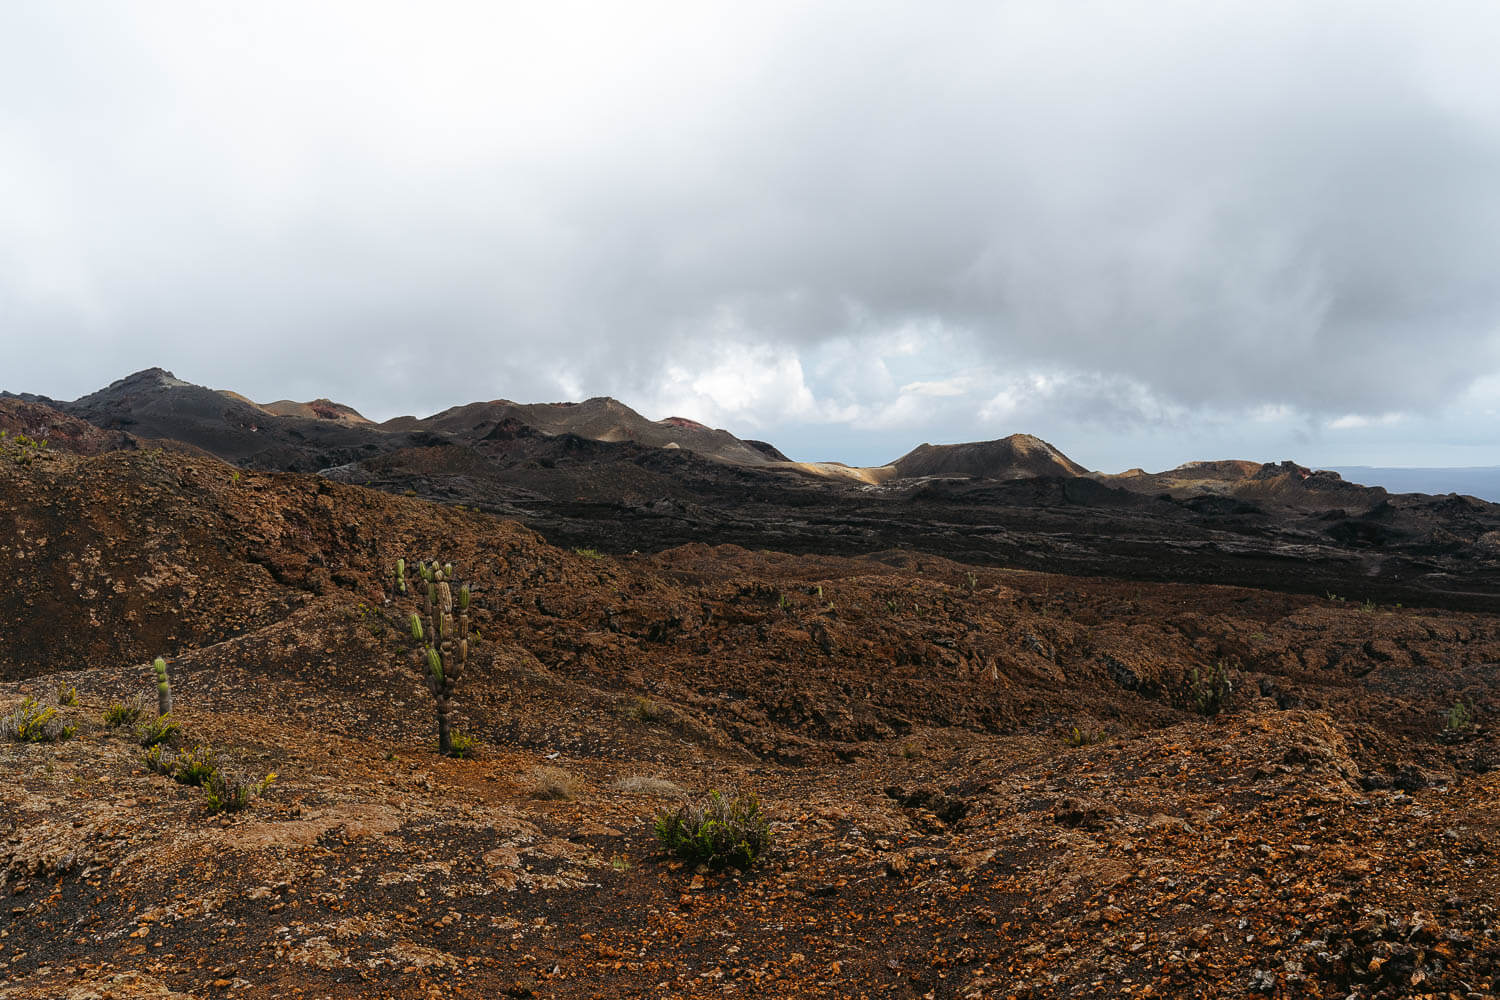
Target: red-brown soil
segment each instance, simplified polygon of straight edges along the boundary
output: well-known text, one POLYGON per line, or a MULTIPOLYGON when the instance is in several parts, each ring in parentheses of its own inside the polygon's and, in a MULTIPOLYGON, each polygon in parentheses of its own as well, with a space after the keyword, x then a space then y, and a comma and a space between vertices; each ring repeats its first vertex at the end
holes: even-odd
POLYGON ((51 406, 11 397, 0 397, 0 431, 8 435, 21 435, 33 440, 46 443, 53 449, 82 454, 97 454, 101 452, 131 446, 130 436, 120 431, 104 431, 83 420, 65 415, 51 406))
POLYGON ((12 577, 0 600, 0 713, 29 693, 51 703, 61 682, 77 687, 77 739, 35 746, 0 742, 0 997, 653 997, 1494 996, 1500 971, 1500 756, 1491 725, 1500 709, 1500 616, 1206 585, 1140 583, 985 568, 892 549, 852 558, 693 544, 632 556, 566 550, 503 518, 302 475, 243 472, 214 460, 152 450, 0 462, 0 554, 12 577), (482 742, 477 760, 444 760, 433 751, 432 704, 411 662, 390 575, 397 556, 450 559, 475 586, 476 655, 458 693, 459 726, 482 742), (167 655, 184 731, 245 772, 280 775, 265 797, 229 819, 208 816, 201 792, 148 772, 136 741, 98 722, 110 701, 149 690, 149 656, 167 655), (731 786, 759 792, 775 822, 773 851, 749 872, 703 873, 660 856, 648 820, 675 797, 637 777, 669 780, 690 794, 731 786), (1229 667, 1236 688, 1221 715, 1201 717, 1190 706, 1191 671, 1229 667), (563 768, 579 783, 572 799, 537 798, 537 766, 563 768), (1463 700, 1478 724, 1448 733, 1445 712, 1463 700))

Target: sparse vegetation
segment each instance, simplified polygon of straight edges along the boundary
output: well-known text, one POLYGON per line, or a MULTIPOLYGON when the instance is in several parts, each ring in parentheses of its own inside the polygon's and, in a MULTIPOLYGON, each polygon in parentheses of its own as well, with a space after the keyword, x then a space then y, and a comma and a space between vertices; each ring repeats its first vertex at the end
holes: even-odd
POLYGON ((256 797, 263 795, 278 776, 273 772, 258 783, 226 769, 220 765, 216 752, 207 744, 196 744, 180 752, 173 750, 162 741, 148 746, 142 756, 143 765, 153 773, 174 779, 180 784, 204 788, 207 809, 210 814, 241 811, 256 797))
POLYGON ((40 704, 34 697, 26 696, 12 713, 0 719, 0 735, 13 742, 32 743, 56 742, 72 738, 76 733, 76 726, 68 725, 61 719, 57 708, 40 704))
POLYGON ((151 747, 166 743, 170 744, 174 742, 180 737, 181 729, 180 725, 171 719, 170 715, 163 715, 147 721, 137 728, 137 734, 143 747, 151 747))
POLYGON ((532 769, 533 791, 534 798, 558 800, 574 799, 583 789, 583 782, 575 775, 564 769, 551 766, 539 766, 532 769))
POLYGON ((685 795, 684 790, 676 783, 664 778, 642 775, 630 775, 619 778, 611 786, 612 790, 627 794, 667 797, 681 797, 685 795))
POLYGON ((1200 715, 1216 716, 1228 705, 1233 689, 1233 685, 1228 669, 1222 660, 1204 668, 1193 667, 1190 673, 1187 694, 1187 705, 1200 715))
POLYGON ((169 777, 173 776, 176 768, 176 755, 171 749, 161 744, 156 744, 147 748, 142 757, 143 763, 148 770, 157 774, 169 777))
POLYGON ((1099 727, 1087 725, 1074 725, 1063 739, 1068 746, 1076 748, 1085 747, 1099 744, 1109 737, 1107 732, 1099 727))
POLYGON ((1454 733, 1463 733, 1468 731, 1472 728, 1474 723, 1472 710, 1462 701, 1456 701, 1446 714, 1445 719, 1445 730, 1454 733))
POLYGON ((216 769, 210 775, 204 785, 207 809, 212 814, 241 811, 255 798, 264 795, 278 776, 273 772, 257 783, 243 776, 216 769))
POLYGON ((44 439, 34 439, 23 433, 10 434, 5 431, 0 431, 0 453, 7 454, 17 465, 29 465, 39 456, 46 452, 49 443, 44 439))
POLYGON ((630 703, 629 715, 637 721, 648 724, 663 721, 667 716, 667 710, 661 705, 649 697, 643 696, 637 696, 630 703))
POLYGON ((571 551, 578 555, 588 559, 599 560, 604 558, 603 553, 595 548, 587 547, 576 547, 571 551))
POLYGON ((476 755, 479 741, 455 729, 450 733, 450 748, 447 755, 455 758, 471 758, 476 755))
POLYGON ((198 744, 178 754, 174 773, 172 777, 180 783, 192 786, 204 786, 218 768, 216 756, 211 747, 203 744, 198 744))
POLYGON ((111 728, 118 728, 137 725, 144 711, 138 697, 127 702, 113 701, 105 710, 102 716, 102 723, 111 728))
POLYGON ((710 791, 706 798, 696 803, 686 802, 676 808, 658 811, 653 823, 653 830, 659 842, 668 853, 687 861, 705 864, 711 868, 735 867, 743 870, 749 868, 770 847, 771 837, 768 819, 756 795, 710 791))

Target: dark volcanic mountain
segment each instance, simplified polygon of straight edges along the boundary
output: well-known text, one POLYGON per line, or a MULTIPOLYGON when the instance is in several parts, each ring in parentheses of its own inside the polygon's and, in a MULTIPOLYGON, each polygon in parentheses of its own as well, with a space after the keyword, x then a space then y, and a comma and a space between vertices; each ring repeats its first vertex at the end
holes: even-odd
POLYGON ((525 427, 549 436, 571 435, 600 442, 632 442, 649 447, 690 450, 708 458, 733 464, 756 465, 791 461, 772 446, 759 442, 746 442, 723 430, 716 430, 686 418, 672 417, 652 422, 624 404, 610 397, 595 397, 582 402, 521 404, 505 400, 471 403, 446 410, 427 418, 399 417, 380 425, 387 430, 426 430, 442 432, 469 443, 486 440, 499 428, 525 427))
POLYGON ((1276 463, 1224 460, 1187 463, 1174 469, 1155 474, 1134 470, 1114 476, 1096 476, 1100 481, 1138 493, 1169 496, 1179 500, 1236 500, 1250 504, 1272 505, 1304 510, 1326 511, 1348 506, 1354 507, 1382 503, 1389 495, 1385 489, 1347 482, 1336 472, 1310 469, 1290 461, 1276 463))
POLYGON ((177 441, 246 468, 308 472, 346 463, 402 447, 435 443, 436 439, 419 433, 401 435, 381 432, 347 408, 329 402, 323 415, 306 416, 294 411, 303 405, 316 414, 317 404, 274 404, 283 414, 258 405, 236 393, 205 388, 176 378, 171 372, 156 367, 133 374, 72 402, 45 401, 60 411, 106 430, 126 432, 138 438, 177 441))
POLYGON ((1045 477, 1071 477, 1087 475, 1089 471, 1043 440, 1027 434, 1014 434, 1000 440, 936 446, 925 443, 892 463, 899 478, 957 475, 991 479, 1011 479, 1045 477))
POLYGON ((583 403, 523 404, 499 401, 458 406, 427 418, 399 417, 378 426, 347 406, 324 398, 305 403, 286 400, 260 405, 233 391, 208 389, 179 379, 162 368, 150 368, 125 377, 96 392, 68 403, 35 396, 10 396, 17 401, 44 405, 105 430, 126 432, 137 438, 179 441, 244 467, 269 470, 315 471, 404 450, 458 444, 478 447, 499 442, 573 437, 600 442, 637 442, 645 447, 690 450, 716 461, 759 466, 789 460, 763 442, 747 442, 681 417, 652 422, 616 400, 601 396, 583 403))
POLYGON ((152 443, 203 452, 251 469, 320 473, 327 479, 469 507, 521 521, 557 544, 618 552, 652 552, 695 541, 789 552, 851 555, 902 547, 976 564, 1130 579, 1234 584, 1383 601, 1484 608, 1500 597, 1500 506, 1463 497, 1392 494, 1290 463, 1203 462, 1160 473, 1091 474, 1047 443, 1026 435, 960 445, 924 445, 888 466, 866 469, 789 462, 776 448, 681 418, 651 421, 615 400, 523 405, 502 400, 458 406, 427 418, 403 417, 378 425, 334 402, 256 404, 235 393, 202 388, 151 368, 69 404, 32 396, 7 398, 9 409, 55 427, 54 443, 77 452, 152 443))

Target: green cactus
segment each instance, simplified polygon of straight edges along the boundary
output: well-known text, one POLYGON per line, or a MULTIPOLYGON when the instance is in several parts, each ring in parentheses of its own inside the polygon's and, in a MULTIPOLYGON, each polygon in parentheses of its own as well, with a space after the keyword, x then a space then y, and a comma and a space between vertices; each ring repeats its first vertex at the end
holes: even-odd
MULTIPOLYGON (((409 621, 416 659, 435 701, 439 751, 452 756, 456 751, 451 724, 451 703, 454 689, 468 663, 470 648, 469 610, 473 596, 467 584, 458 586, 455 600, 452 565, 419 561, 416 565, 417 573, 425 583, 421 611, 410 613, 409 621)), ((397 564, 397 583, 404 582, 404 559, 397 564)))
POLYGON ((165 660, 159 656, 153 662, 153 671, 155 675, 158 700, 158 717, 165 716, 172 712, 172 693, 165 660))

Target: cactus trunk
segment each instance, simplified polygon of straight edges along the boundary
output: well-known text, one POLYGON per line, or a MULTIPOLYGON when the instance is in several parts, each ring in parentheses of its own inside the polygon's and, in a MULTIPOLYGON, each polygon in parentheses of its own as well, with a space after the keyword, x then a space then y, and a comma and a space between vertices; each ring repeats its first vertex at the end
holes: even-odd
MULTIPOLYGON (((468 586, 454 587, 451 565, 428 564, 424 561, 416 564, 417 571, 424 584, 419 590, 422 611, 410 615, 410 633, 416 645, 414 652, 418 667, 435 702, 439 749, 445 756, 453 753, 451 721, 451 697, 469 659, 469 610, 471 595, 468 586)), ((404 578, 404 564, 398 564, 395 577, 399 584, 404 578)))
POLYGON ((439 752, 445 755, 450 754, 452 749, 451 730, 448 699, 439 697, 436 704, 436 714, 438 734, 439 752))
POLYGON ((172 697, 170 684, 165 661, 162 657, 157 657, 153 663, 153 670, 156 680, 158 699, 158 717, 170 714, 172 710, 172 697))

